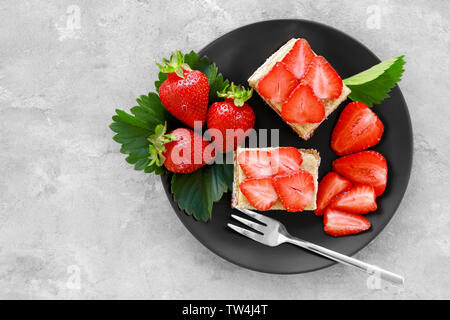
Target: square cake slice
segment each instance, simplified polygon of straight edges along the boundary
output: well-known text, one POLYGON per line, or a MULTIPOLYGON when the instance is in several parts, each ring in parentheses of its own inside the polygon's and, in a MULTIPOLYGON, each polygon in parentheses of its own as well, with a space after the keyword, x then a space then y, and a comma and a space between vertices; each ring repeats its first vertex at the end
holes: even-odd
MULTIPOLYGON (((236 208, 256 210, 250 203, 241 191, 239 187, 240 183, 246 179, 246 176, 240 165, 238 164, 237 160, 239 153, 248 150, 272 151, 278 148, 242 148, 238 147, 234 156, 234 175, 232 195, 232 202, 231 204, 232 208, 236 208)), ((314 177, 314 193, 312 201, 304 210, 316 210, 316 202, 318 187, 318 171, 321 159, 318 151, 311 149, 298 149, 302 155, 303 160, 299 169, 309 172, 314 177)), ((279 199, 269 210, 286 210, 279 199)))
MULTIPOLYGON (((281 116, 282 103, 272 101, 263 97, 263 96, 258 90, 258 85, 261 79, 270 72, 277 62, 281 62, 291 50, 299 39, 293 38, 286 43, 277 51, 264 62, 264 64, 259 67, 248 80, 249 84, 273 110, 281 116)), ((286 122, 299 136, 305 140, 308 140, 323 121, 345 100, 350 93, 350 89, 342 83, 342 90, 340 96, 334 99, 320 99, 325 109, 325 117, 321 122, 313 123, 304 123, 302 124, 286 122)), ((312 55, 316 55, 313 51, 312 55)))

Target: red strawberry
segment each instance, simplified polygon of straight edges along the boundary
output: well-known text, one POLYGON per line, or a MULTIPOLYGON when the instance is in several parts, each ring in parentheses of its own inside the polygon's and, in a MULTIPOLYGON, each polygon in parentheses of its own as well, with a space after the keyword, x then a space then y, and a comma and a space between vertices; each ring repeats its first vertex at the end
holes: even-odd
POLYGON ((169 112, 181 121, 192 128, 194 128, 194 122, 199 121, 203 127, 205 122, 207 113, 209 94, 209 86, 207 77, 202 72, 195 70, 191 70, 189 66, 184 63, 184 57, 181 52, 177 51, 176 55, 172 54, 170 60, 164 59, 164 65, 157 64, 160 68, 161 72, 168 73, 168 77, 161 85, 159 89, 159 95, 162 103, 169 112))
POLYGON ((331 138, 331 148, 339 155, 344 155, 361 151, 373 146, 377 144, 380 140, 384 130, 384 125, 372 110, 362 102, 352 102, 346 106, 340 115, 336 125, 333 130, 331 138))
POLYGON ((369 220, 361 215, 342 211, 336 209, 328 208, 325 212, 323 221, 324 223, 324 231, 328 234, 334 236, 343 236, 347 235, 356 234, 369 229, 371 225, 369 220))
POLYGON ((332 198, 338 194, 344 191, 352 186, 351 182, 334 172, 330 172, 324 176, 320 182, 318 187, 317 198, 317 208, 315 211, 315 215, 322 215, 324 211, 329 204, 332 198))
POLYGON ((330 208, 339 209, 347 212, 363 214, 373 211, 377 209, 376 197, 375 192, 373 187, 369 185, 356 185, 350 189, 339 194, 334 197, 330 203, 330 208))
POLYGON ((325 109, 322 103, 314 94, 313 90, 308 86, 300 84, 292 91, 287 100, 282 106, 281 116, 286 121, 290 123, 304 124, 305 123, 317 123, 322 121, 325 116, 325 109))
POLYGON ((332 164, 333 171, 337 172, 344 177, 356 183, 365 184, 373 185, 377 197, 383 193, 386 187, 387 181, 387 175, 388 171, 386 159, 379 152, 368 150, 338 158, 332 164))
POLYGON ((298 170, 282 175, 274 176, 272 179, 275 189, 285 209, 289 212, 303 211, 308 205, 312 203, 314 194, 314 178, 309 172, 302 170, 298 170))
POLYGON ((149 165, 156 164, 158 167, 164 165, 170 172, 185 173, 190 173, 197 170, 207 163, 214 159, 214 149, 211 144, 196 133, 189 129, 183 128, 178 128, 166 135, 166 126, 158 125, 155 129, 155 133, 148 138, 150 142, 149 150, 151 161, 149 165))
POLYGON ((265 98, 275 103, 283 103, 287 99, 289 95, 292 91, 297 85, 298 81, 292 73, 288 71, 283 63, 279 62, 259 81, 257 88, 259 93, 265 98))
POLYGON ((259 210, 263 211, 270 209, 277 200, 278 196, 273 186, 271 178, 258 178, 254 179, 247 179, 240 183, 239 187, 241 191, 248 200, 252 206, 259 210))
POLYGON ((305 73, 308 67, 315 55, 310 46, 308 42, 304 39, 300 39, 295 42, 293 47, 283 59, 282 61, 286 66, 286 67, 297 79, 301 79, 305 73))
POLYGON ((252 108, 244 102, 251 98, 253 90, 247 90, 242 86, 235 86, 232 82, 230 90, 227 85, 222 92, 217 94, 227 99, 221 102, 217 102, 211 105, 207 114, 207 125, 217 150, 224 153, 235 150, 237 146, 242 144, 252 128, 254 127, 255 121, 255 115, 252 108), (213 129, 219 130, 215 136, 213 129))
POLYGON ((244 172, 247 178, 256 178, 269 177, 273 174, 270 162, 271 156, 270 151, 254 150, 245 150, 240 152, 237 158, 238 163, 244 172))
POLYGON ((285 174, 291 171, 295 171, 300 170, 301 165, 303 161, 302 155, 300 151, 296 148, 292 147, 281 147, 271 151, 271 165, 273 174, 285 174))
POLYGON ((301 83, 312 87, 316 96, 320 99, 333 99, 338 98, 341 94, 343 86, 342 80, 337 73, 331 66, 324 57, 319 56, 315 56, 312 61, 301 83))

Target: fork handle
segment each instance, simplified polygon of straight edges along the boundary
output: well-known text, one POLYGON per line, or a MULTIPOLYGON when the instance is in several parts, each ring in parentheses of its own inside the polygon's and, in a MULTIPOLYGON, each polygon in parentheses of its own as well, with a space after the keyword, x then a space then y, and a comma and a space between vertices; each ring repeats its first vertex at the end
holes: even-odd
POLYGON ((290 243, 311 251, 335 261, 346 265, 355 267, 366 272, 370 274, 374 274, 378 276, 382 279, 386 280, 398 285, 404 285, 404 278, 401 276, 383 269, 377 266, 369 264, 359 260, 342 254, 326 248, 291 236, 292 237, 286 238, 286 242, 290 243))

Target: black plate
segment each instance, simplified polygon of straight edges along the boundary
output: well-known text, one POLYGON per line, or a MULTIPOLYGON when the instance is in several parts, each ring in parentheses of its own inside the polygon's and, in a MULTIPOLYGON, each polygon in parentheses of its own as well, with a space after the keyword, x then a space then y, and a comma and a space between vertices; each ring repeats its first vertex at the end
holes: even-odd
MULTIPOLYGON (((343 79, 369 68, 380 61, 368 48, 353 38, 331 27, 314 22, 302 20, 274 20, 249 25, 235 30, 217 39, 199 52, 201 56, 206 55, 217 64, 221 73, 227 78, 237 83, 246 84, 249 77, 268 57, 287 41, 294 37, 306 38, 315 52, 325 57, 337 71, 343 79)), ((399 88, 395 87, 391 92, 391 97, 373 108, 385 125, 385 133, 380 143, 374 149, 386 156, 389 170, 387 190, 378 200, 379 209, 375 212, 367 215, 373 226, 369 231, 356 235, 338 238, 326 235, 323 230, 322 219, 311 212, 292 214, 280 211, 271 211, 266 214, 284 223, 290 233, 301 238, 347 255, 353 255, 376 237, 391 219, 399 205, 406 190, 411 170, 413 151, 413 140, 411 123, 407 106, 399 88)), ((213 208, 212 219, 209 223, 198 222, 179 209, 170 192, 170 181, 167 176, 163 176, 162 180, 167 196, 179 218, 191 233, 203 244, 213 252, 227 260, 243 267, 263 272, 284 274, 308 272, 332 265, 334 262, 317 255, 287 244, 273 248, 257 243, 231 231, 226 226, 232 212, 239 212, 230 208, 231 193, 226 194, 213 208)), ((280 128, 280 145, 317 149, 323 159, 319 171, 319 179, 331 170, 331 162, 338 157, 330 150, 330 140, 331 132, 342 109, 349 101, 344 102, 316 131, 313 137, 306 142, 300 139, 287 124, 256 95, 248 102, 254 108, 256 115, 256 129, 265 128, 280 128)))

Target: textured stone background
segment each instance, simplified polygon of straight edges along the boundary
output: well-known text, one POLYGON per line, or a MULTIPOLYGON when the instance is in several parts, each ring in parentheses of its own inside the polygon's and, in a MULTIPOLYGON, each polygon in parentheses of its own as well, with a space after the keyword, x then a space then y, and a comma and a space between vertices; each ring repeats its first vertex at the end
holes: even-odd
POLYGON ((449 93, 449 25, 450 1, 271 1, 216 0, 162 1, 10 1, 0 2, 0 298, 280 298, 284 299, 311 298, 450 298, 450 202, 449 93), (313 273, 294 276, 278 276, 262 274, 239 268, 214 255, 194 239, 174 214, 157 179, 132 170, 113 141, 108 125, 115 107, 133 107, 135 97, 152 89, 157 69, 155 63, 174 49, 199 49, 217 37, 242 25, 272 18, 302 18, 322 22, 337 28, 362 41, 382 59, 406 53, 407 71, 400 86, 410 108, 415 138, 415 159, 409 187, 397 214, 374 242, 358 253, 356 257, 401 273, 408 279, 404 290, 368 289, 365 276, 358 271, 339 265, 313 273))

